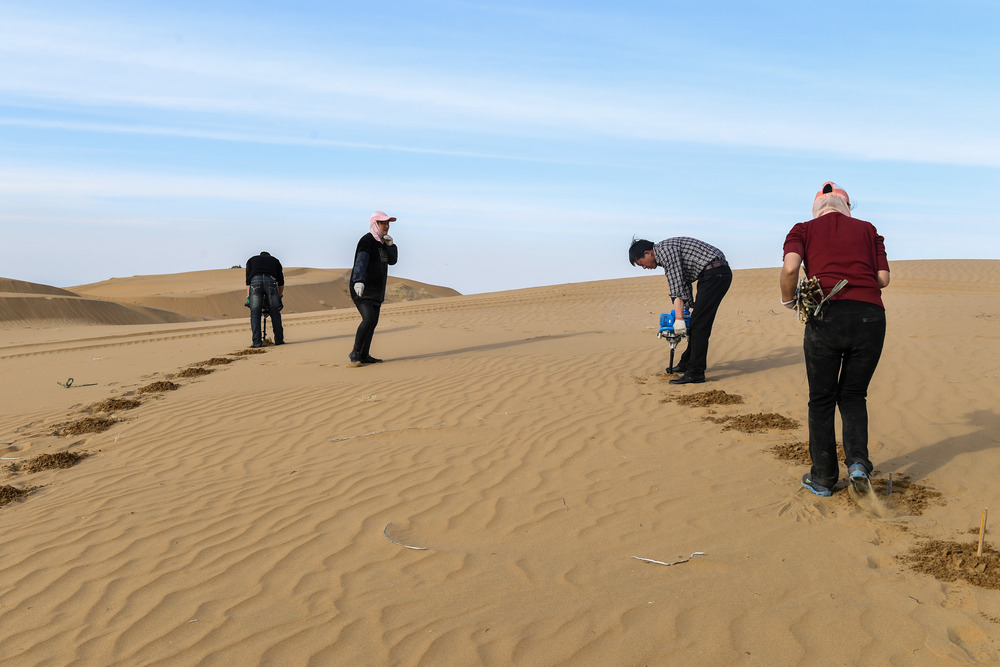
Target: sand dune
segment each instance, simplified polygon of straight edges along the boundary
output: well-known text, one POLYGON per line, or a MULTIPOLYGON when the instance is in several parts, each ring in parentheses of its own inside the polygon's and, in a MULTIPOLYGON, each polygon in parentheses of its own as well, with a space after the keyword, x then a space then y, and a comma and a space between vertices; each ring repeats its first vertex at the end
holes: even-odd
MULTIPOLYGON (((247 313, 244 307, 246 297, 245 272, 243 268, 236 268, 167 275, 136 276, 129 278, 120 278, 68 288, 75 294, 129 304, 136 304, 195 316, 220 319, 245 317, 247 313)), ((283 314, 310 312, 353 307, 348 291, 348 269, 287 268, 285 272, 286 287, 283 314)), ((386 301, 390 303, 458 295, 455 290, 390 276, 386 301)))
POLYGON ((0 294, 52 295, 69 296, 76 296, 74 293, 60 288, 24 281, 15 280, 6 278, 0 278, 0 294))
POLYGON ((122 304, 111 301, 81 297, 70 291, 45 285, 2 278, 0 282, 0 327, 47 327, 64 324, 121 325, 173 323, 205 319, 201 317, 185 315, 158 308, 139 305, 122 304))
MULTIPOLYGON (((3 488, 31 492, 0 507, 0 662, 7 664, 628 664, 972 664, 998 661, 1000 594, 992 580, 944 579, 976 571, 940 550, 938 576, 916 572, 907 561, 929 540, 975 543, 983 508, 997 506, 994 479, 1000 439, 1000 261, 894 262, 892 284, 885 292, 889 341, 870 393, 872 452, 882 490, 891 471, 898 483, 880 519, 841 491, 823 500, 798 486, 806 465, 779 459, 774 450, 795 452, 806 438, 806 387, 801 349, 802 325, 778 304, 777 269, 738 271, 713 334, 708 384, 680 387, 666 384, 667 345, 654 336, 667 296, 663 275, 386 304, 372 350, 387 363, 357 368, 345 366, 359 315, 349 307, 287 313, 287 345, 250 355, 247 318, 133 326, 6 327, 0 331, 5 406, 0 423, 3 488), (41 454, 89 454, 69 469, 25 470, 41 454), (750 432, 732 426, 775 414, 792 426, 750 432), (739 397, 743 402, 717 403, 708 392, 739 397), (107 430, 75 433, 89 419, 107 430), (168 380, 175 390, 142 391, 168 380)), ((114 300, 134 298, 108 281, 86 294, 114 300)), ((988 530, 983 575, 997 560, 988 530)), ((320 281, 304 276, 303 293, 320 281)))

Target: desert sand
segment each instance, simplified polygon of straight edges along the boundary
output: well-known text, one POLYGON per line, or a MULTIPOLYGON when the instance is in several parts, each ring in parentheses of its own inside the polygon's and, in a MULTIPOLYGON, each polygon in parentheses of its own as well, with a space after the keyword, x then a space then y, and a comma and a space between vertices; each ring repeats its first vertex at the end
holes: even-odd
POLYGON ((975 555, 984 508, 1000 520, 996 473, 1000 463, 1000 261, 896 261, 885 297, 888 316, 887 345, 868 397, 876 503, 857 502, 841 484, 832 498, 818 498, 800 487, 808 397, 798 320, 779 305, 776 268, 737 271, 712 336, 707 384, 669 386, 667 344, 654 335, 668 292, 663 274, 477 295, 425 294, 385 305, 371 352, 387 362, 356 368, 346 366, 359 314, 315 285, 332 276, 289 278, 284 316, 287 345, 252 354, 241 280, 231 270, 170 277, 167 295, 161 277, 108 281, 67 291, 9 280, 0 283, 0 360, 4 409, 0 418, 0 488, 0 663, 15 665, 611 665, 930 665, 1000 661, 1000 563, 988 518, 982 558, 975 555))

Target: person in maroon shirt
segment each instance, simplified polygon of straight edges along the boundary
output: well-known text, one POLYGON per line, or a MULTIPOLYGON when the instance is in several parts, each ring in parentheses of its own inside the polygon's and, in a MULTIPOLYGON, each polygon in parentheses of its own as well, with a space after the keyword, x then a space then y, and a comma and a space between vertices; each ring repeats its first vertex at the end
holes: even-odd
POLYGON ((795 309, 800 266, 804 265, 806 277, 818 279, 825 296, 843 279, 847 284, 830 297, 819 314, 806 320, 803 345, 809 389, 808 417, 809 445, 812 468, 802 477, 802 485, 816 495, 830 496, 839 478, 834 418, 836 409, 841 410, 843 442, 850 486, 860 493, 871 492, 869 476, 873 468, 868 451, 867 389, 881 355, 886 329, 885 313, 880 290, 889 285, 889 269, 883 239, 871 223, 852 217, 850 200, 846 192, 834 183, 826 182, 814 198, 813 219, 793 226, 783 244, 784 259, 779 281, 782 304, 795 309))

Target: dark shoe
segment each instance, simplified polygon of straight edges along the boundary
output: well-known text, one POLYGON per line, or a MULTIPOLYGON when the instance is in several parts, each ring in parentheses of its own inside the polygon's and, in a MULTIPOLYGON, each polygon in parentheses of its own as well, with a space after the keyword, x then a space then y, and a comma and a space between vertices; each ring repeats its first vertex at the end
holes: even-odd
POLYGON ((263 344, 257 343, 250 345, 251 348, 261 348, 263 344))
POLYGON ((854 463, 849 466, 849 482, 853 490, 857 493, 862 494, 868 494, 871 490, 870 479, 867 471, 863 465, 859 463, 854 463))
POLYGON ((830 497, 833 492, 831 488, 820 485, 812 481, 810 472, 802 476, 802 486, 810 491, 814 494, 821 497, 830 497))
POLYGON ((285 344, 285 341, 283 340, 279 341, 275 341, 274 345, 276 346, 285 344))
POLYGON ((671 367, 668 367, 664 370, 668 373, 678 374, 683 375, 687 372, 685 367, 679 365, 671 367))
POLYGON ((686 373, 679 378, 671 379, 669 382, 670 384, 679 385, 694 383, 703 383, 707 381, 704 375, 695 375, 688 373, 686 373))
POLYGON ((366 364, 382 363, 383 361, 382 359, 371 357, 373 356, 365 356, 361 361, 361 363, 366 364))
POLYGON ((349 356, 349 367, 359 367, 362 365, 362 361, 360 357, 353 352, 349 356))

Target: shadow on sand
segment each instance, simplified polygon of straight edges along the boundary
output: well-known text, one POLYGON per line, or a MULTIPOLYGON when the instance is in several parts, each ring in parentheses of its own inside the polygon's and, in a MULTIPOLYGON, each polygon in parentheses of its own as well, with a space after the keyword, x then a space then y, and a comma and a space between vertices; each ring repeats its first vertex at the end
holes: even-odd
POLYGON ((586 331, 563 334, 538 336, 508 341, 493 343, 423 354, 400 357, 394 357, 394 361, 399 361, 435 358, 467 353, 489 351, 513 347, 540 342, 603 333, 598 331, 586 331))
POLYGON ((1000 416, 993 412, 985 410, 976 410, 966 415, 966 422, 977 430, 968 434, 945 439, 878 463, 877 467, 882 470, 904 472, 915 479, 920 479, 941 467, 958 456, 975 452, 994 449, 1000 444, 1000 416))

